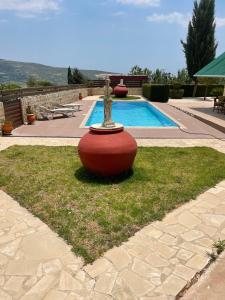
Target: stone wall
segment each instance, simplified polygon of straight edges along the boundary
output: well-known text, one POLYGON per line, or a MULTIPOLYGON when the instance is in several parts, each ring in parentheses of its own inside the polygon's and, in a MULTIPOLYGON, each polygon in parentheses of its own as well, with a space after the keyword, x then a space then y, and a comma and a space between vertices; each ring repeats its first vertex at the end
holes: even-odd
POLYGON ((142 88, 128 88, 128 95, 137 95, 142 96, 142 88))
POLYGON ((0 102, 0 122, 1 124, 3 120, 4 122, 5 118, 4 107, 2 102, 0 102))
MULTIPOLYGON (((104 88, 99 87, 96 88, 84 88, 67 90, 53 93, 38 95, 27 96, 22 98, 21 101, 22 105, 23 119, 25 123, 26 121, 26 109, 28 105, 30 105, 34 111, 38 118, 40 118, 41 117, 39 111, 39 106, 44 106, 48 108, 53 108, 55 104, 65 104, 72 103, 79 100, 79 93, 81 93, 83 97, 99 95, 103 95, 104 93, 104 88)), ((142 95, 142 88, 129 88, 129 95, 142 95)), ((1 110, 1 105, 0 108, 1 110)))
POLYGON ((79 89, 69 90, 59 92, 40 95, 35 95, 23 97, 21 100, 22 105, 23 117, 25 123, 26 121, 26 109, 28 105, 30 105, 39 119, 40 116, 39 109, 39 106, 44 106, 48 108, 53 108, 55 104, 65 104, 72 103, 79 100, 79 93, 81 93, 83 97, 87 97, 90 92, 87 88, 83 88, 79 89))

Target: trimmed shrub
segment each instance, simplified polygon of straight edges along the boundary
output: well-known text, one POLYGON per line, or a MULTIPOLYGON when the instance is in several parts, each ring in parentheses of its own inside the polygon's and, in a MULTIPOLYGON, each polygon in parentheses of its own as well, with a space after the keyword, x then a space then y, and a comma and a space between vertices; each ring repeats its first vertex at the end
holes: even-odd
MULTIPOLYGON (((143 87, 143 96, 152 101, 164 102, 168 102, 167 96, 168 98, 170 94, 170 97, 174 99, 178 99, 182 98, 182 91, 183 93, 183 97, 191 97, 193 96, 194 86, 193 84, 187 84, 183 85, 177 84, 175 83, 174 85, 156 84, 144 84, 143 87), (181 92, 176 92, 176 91, 180 91, 181 92)), ((196 97, 205 97, 223 95, 224 86, 222 85, 217 85, 215 84, 211 85, 199 84, 197 88, 196 97)))
POLYGON ((170 93, 170 98, 175 99, 182 99, 184 94, 184 89, 170 89, 169 95, 170 93))
POLYGON ((224 89, 225 88, 221 86, 221 87, 208 88, 210 89, 209 94, 210 92, 210 96, 214 97, 223 96, 224 89))
POLYGON ((207 96, 207 86, 205 85, 198 85, 197 88, 196 95, 194 96, 199 97, 203 97, 207 96))
POLYGON ((144 84, 143 87, 143 96, 147 98, 148 100, 156 102, 168 102, 169 96, 169 85, 159 84, 144 84))
POLYGON ((142 93, 145 98, 150 99, 151 93, 151 85, 149 84, 143 84, 142 89, 142 93))
POLYGON ((193 96, 194 86, 193 84, 188 85, 188 84, 185 85, 184 86, 183 84, 182 89, 184 89, 184 97, 191 97, 193 96))

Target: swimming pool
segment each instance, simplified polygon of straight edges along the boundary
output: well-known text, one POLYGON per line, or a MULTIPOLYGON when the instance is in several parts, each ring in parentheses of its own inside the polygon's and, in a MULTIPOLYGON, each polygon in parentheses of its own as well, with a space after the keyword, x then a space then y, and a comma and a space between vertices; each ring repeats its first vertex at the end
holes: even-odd
MULTIPOLYGON (((176 123, 148 102, 142 101, 138 102, 124 101, 114 101, 112 105, 112 118, 114 122, 122 124, 127 127, 179 127, 176 123)), ((85 125, 86 126, 90 126, 94 124, 103 122, 104 110, 103 101, 97 101, 85 125)))

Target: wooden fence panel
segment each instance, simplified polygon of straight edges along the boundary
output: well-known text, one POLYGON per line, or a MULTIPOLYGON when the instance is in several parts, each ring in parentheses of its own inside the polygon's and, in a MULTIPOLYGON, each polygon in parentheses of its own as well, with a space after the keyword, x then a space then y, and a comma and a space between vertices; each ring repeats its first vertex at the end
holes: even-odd
POLYGON ((23 124, 22 110, 21 103, 20 99, 18 98, 12 100, 3 102, 4 110, 5 114, 5 118, 6 120, 10 120, 13 124, 14 128, 18 127, 23 124))

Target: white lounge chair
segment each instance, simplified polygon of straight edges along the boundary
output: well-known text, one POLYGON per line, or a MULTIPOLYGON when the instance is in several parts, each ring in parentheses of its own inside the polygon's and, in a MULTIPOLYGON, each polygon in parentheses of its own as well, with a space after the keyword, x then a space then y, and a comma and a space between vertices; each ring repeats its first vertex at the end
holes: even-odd
POLYGON ((58 104, 58 103, 54 105, 56 108, 69 108, 73 109, 77 111, 81 111, 81 107, 84 105, 75 103, 71 104, 58 104))
POLYGON ((75 116, 75 109, 69 108, 58 108, 50 109, 43 106, 40 106, 39 109, 40 109, 40 113, 44 119, 45 118, 50 119, 50 115, 52 119, 57 115, 62 115, 66 117, 73 116, 75 116))

